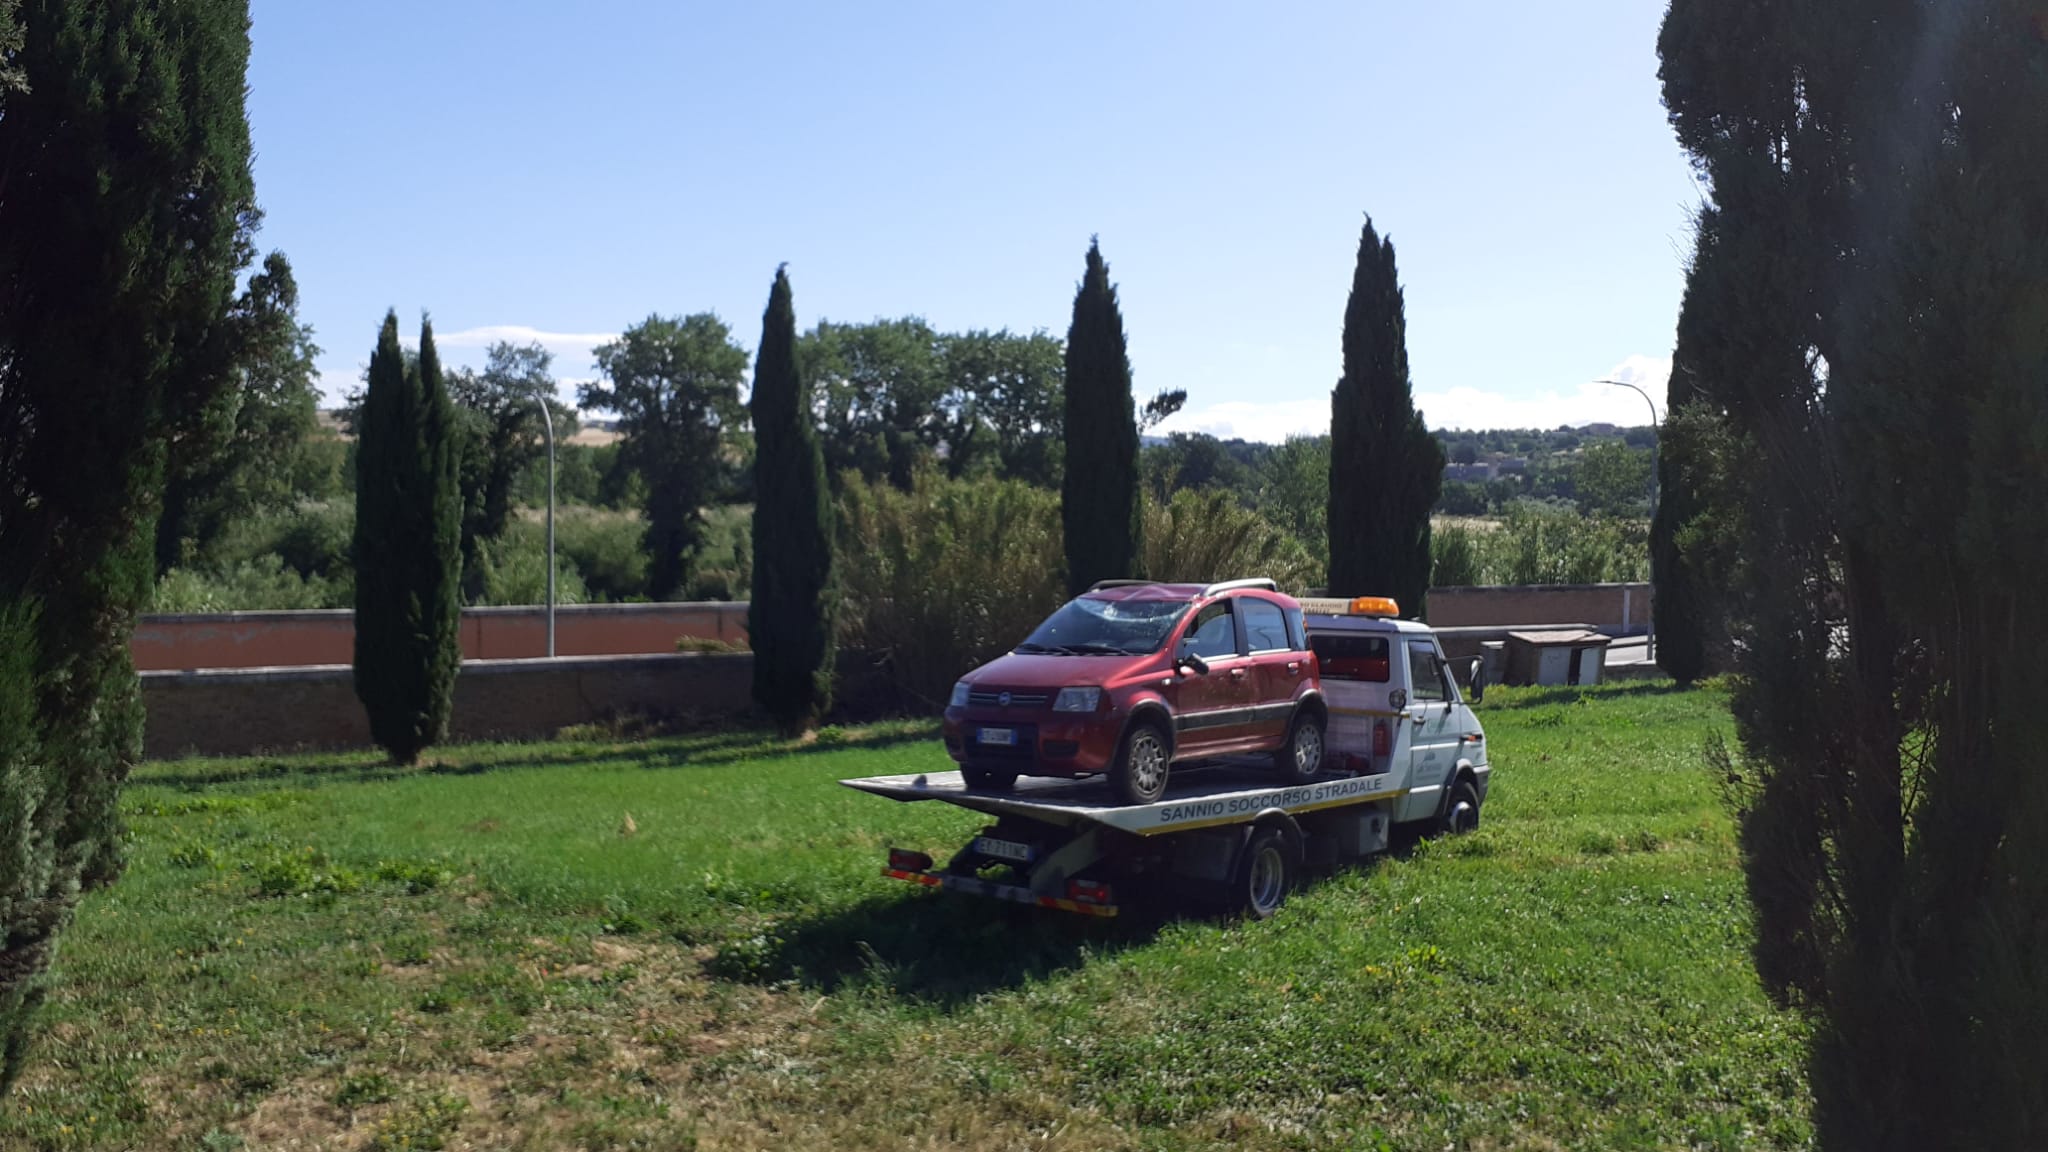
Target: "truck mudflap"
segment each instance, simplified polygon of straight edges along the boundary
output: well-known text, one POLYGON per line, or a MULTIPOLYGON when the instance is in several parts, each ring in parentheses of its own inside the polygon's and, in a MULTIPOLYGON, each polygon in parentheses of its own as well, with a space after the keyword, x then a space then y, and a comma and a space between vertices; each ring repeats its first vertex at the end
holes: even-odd
POLYGON ((881 874, 886 877, 950 891, 1101 918, 1116 917, 1119 908, 1114 903, 1036 895, 1025 887, 982 880, 976 877, 929 870, 913 870, 885 867, 881 874))

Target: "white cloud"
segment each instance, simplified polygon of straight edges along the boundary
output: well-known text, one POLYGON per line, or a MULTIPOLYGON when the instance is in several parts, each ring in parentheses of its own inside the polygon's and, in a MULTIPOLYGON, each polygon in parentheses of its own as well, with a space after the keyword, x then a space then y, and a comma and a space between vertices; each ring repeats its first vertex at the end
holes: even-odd
MULTIPOLYGON (((1603 423, 1634 427, 1648 423, 1650 412, 1638 394, 1611 384, 1589 381, 1570 389, 1521 395, 1461 387, 1442 392, 1418 391, 1415 401, 1430 427, 1449 429, 1538 428, 1603 423)), ((1264 403, 1228 401, 1183 411, 1161 425, 1159 432, 1200 432, 1226 439, 1233 438, 1278 443, 1293 435, 1326 433, 1330 406, 1326 395, 1308 399, 1264 403)), ((1671 367, 1670 359, 1637 355, 1628 357, 1601 378, 1639 385, 1658 405, 1659 417, 1671 367)))
POLYGON ((481 349, 500 341, 517 344, 540 343, 559 357, 572 349, 587 357, 595 347, 616 339, 618 333, 568 333, 547 331, 519 325, 493 325, 467 329, 446 334, 436 333, 436 347, 481 349))

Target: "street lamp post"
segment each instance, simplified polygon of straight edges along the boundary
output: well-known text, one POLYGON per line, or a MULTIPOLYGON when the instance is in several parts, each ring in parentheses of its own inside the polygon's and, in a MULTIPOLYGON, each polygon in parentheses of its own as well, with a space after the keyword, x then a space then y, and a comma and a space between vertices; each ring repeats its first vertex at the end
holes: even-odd
MULTIPOLYGON (((1659 443, 1661 436, 1660 420, 1654 402, 1645 390, 1632 383, 1602 378, 1594 383, 1624 387, 1634 391, 1644 399, 1652 417, 1653 438, 1651 448, 1651 466, 1649 476, 1649 510, 1653 526, 1657 508, 1657 463, 1659 443)), ((1655 662, 1654 605, 1652 601, 1646 636, 1646 659, 1655 662)))
POLYGON ((548 461, 546 536, 547 566, 546 619, 546 655, 550 658, 556 657, 556 594, 555 527, 555 474, 556 470, 555 441, 550 407, 544 395, 538 401, 544 420, 548 461))

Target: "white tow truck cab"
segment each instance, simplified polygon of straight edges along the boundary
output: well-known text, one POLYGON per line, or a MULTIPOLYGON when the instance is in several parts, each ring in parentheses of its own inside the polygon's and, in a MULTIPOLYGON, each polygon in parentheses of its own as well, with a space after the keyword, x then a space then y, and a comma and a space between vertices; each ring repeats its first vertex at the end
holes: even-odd
POLYGON ((841 781, 851 788, 905 802, 936 800, 988 814, 996 820, 940 867, 924 852, 892 848, 884 876, 922 885, 1096 916, 1116 916, 1120 899, 1141 893, 1211 899, 1261 919, 1274 913, 1306 864, 1330 865, 1386 851, 1396 827, 1457 834, 1476 828, 1491 778, 1485 737, 1429 627, 1399 618, 1395 602, 1380 597, 1352 600, 1303 600, 1304 630, 1316 657, 1329 714, 1323 772, 1305 783, 1274 787, 1269 766, 1222 759, 1184 772, 1177 766, 1159 803, 1121 806, 1100 780, 1025 779, 1010 792, 969 788, 958 771, 870 777, 841 781))

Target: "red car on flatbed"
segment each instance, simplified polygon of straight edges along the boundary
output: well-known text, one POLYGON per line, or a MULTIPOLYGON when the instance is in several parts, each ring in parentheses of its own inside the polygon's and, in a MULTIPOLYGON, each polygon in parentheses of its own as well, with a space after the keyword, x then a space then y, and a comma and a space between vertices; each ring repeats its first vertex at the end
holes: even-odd
POLYGON ((1301 605, 1261 578, 1205 585, 1106 580, 1059 609, 1012 652, 973 671, 955 686, 944 716, 944 742, 972 788, 1007 790, 1020 775, 1077 778, 1102 773, 1125 804, 1153 803, 1163 795, 1172 763, 1230 755, 1270 752, 1284 781, 1306 781, 1321 769, 1327 717, 1315 657, 1304 637, 1301 605))

